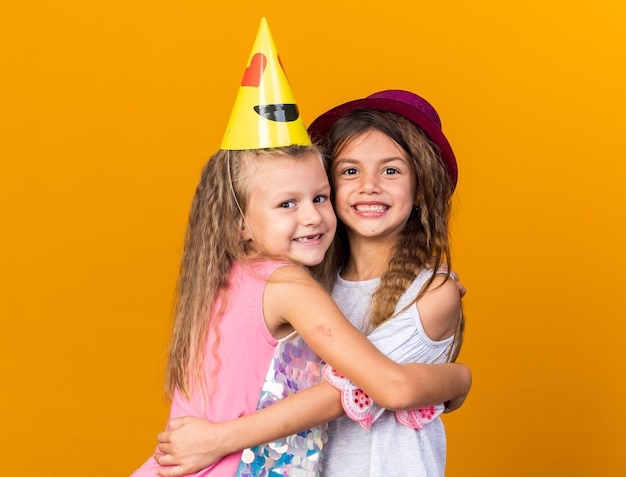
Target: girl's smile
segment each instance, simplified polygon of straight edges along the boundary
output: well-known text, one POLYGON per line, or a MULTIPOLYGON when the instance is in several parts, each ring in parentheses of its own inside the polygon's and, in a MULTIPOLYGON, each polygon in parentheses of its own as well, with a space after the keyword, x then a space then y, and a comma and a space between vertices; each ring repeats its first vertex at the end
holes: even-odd
POLYGON ((385 212, 389 209, 388 205, 380 203, 356 203, 353 207, 357 213, 362 216, 377 216, 385 212))

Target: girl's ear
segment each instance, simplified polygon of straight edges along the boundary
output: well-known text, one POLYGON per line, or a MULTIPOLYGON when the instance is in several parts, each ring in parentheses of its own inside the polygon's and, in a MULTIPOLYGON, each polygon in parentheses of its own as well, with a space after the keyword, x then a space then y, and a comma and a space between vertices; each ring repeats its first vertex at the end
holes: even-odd
POLYGON ((243 217, 239 217, 239 228, 242 240, 243 242, 252 240, 252 236, 245 220, 243 217))
POLYGON ((414 199, 413 209, 417 211, 418 210, 421 208, 421 204, 423 203, 423 198, 422 193, 421 195, 419 191, 416 191, 414 199))

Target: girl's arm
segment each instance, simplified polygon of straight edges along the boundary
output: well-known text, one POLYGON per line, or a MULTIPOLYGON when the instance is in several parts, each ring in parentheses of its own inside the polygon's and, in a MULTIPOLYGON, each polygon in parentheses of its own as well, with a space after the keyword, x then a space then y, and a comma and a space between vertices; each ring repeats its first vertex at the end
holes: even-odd
POLYGON ((221 423, 214 423, 195 417, 184 417, 170 420, 167 430, 158 435, 158 451, 155 457, 158 463, 163 466, 172 466, 157 471, 163 477, 177 477, 198 471, 212 464, 225 455, 268 442, 272 442, 284 437, 306 430, 334 419, 343 414, 339 392, 325 382, 281 400, 264 409, 242 417, 221 423))
MULTIPOLYGON (((200 470, 207 467, 226 455, 285 437, 311 428, 339 417, 344 413, 341 403, 339 391, 325 382, 311 388, 298 392, 279 401, 264 409, 242 417, 220 423, 213 423, 197 417, 184 417, 170 420, 167 430, 158 435, 158 451, 155 458, 160 465, 167 466, 157 471, 158 475, 165 477, 180 477, 200 470)), ((442 364, 430 366, 430 370, 464 365, 442 364)))
POLYGON ((375 402, 387 409, 400 410, 420 408, 451 400, 467 394, 471 385, 471 376, 467 367, 450 363, 437 366, 417 363, 399 364, 384 355, 359 331, 346 319, 326 291, 304 270, 295 266, 285 266, 277 269, 268 280, 264 296, 264 314, 269 327, 280 327, 281 323, 289 323, 321 358, 367 393, 375 402))
MULTIPOLYGON (((168 430, 158 435, 160 455, 155 456, 159 464, 169 466, 158 473, 164 477, 176 477, 200 470, 227 454, 287 436, 310 428, 333 419, 343 414, 338 391, 325 382, 312 388, 290 396, 261 411, 225 423, 213 423, 197 418, 187 417, 171 420, 168 430)), ((383 355, 357 330, 346 320, 327 294, 303 271, 294 267, 280 267, 290 272, 287 277, 274 275, 266 290, 265 299, 266 320, 270 320, 268 326, 280 327, 283 322, 269 315, 275 312, 275 306, 287 296, 295 300, 301 300, 299 293, 311 294, 314 298, 305 305, 309 311, 298 308, 286 308, 287 315, 297 312, 298 316, 290 321, 314 350, 331 363, 331 353, 324 349, 324 342, 342 343, 345 339, 345 352, 339 353, 349 361, 345 369, 360 368, 368 370, 369 362, 382 366, 377 360, 382 356, 382 362, 391 361, 383 355), (357 350, 350 348, 350 339, 355 339, 357 350), (290 285, 287 291, 281 288, 286 283, 290 285), (358 354, 365 350, 364 359, 358 354), (329 319, 318 318, 329 315, 329 319), (278 298, 273 294, 280 291, 278 298)), ((401 407, 394 408, 394 401, 385 399, 389 383, 383 377, 374 380, 374 385, 371 389, 363 388, 370 393, 376 388, 382 395, 372 397, 380 404, 392 409, 407 409, 427 406, 454 399, 460 406, 471 385, 471 375, 464 365, 449 364, 433 365, 418 364, 402 365, 392 362, 392 368, 407 369, 407 380, 416 379, 414 384, 405 388, 414 393, 408 400, 400 400, 401 407)), ((438 291, 429 292, 429 302, 434 302, 438 291)), ((420 312, 433 315, 430 306, 420 312)))
POLYGON ((457 330, 462 312, 460 298, 462 292, 455 281, 448 279, 442 274, 437 274, 433 282, 420 300, 418 301, 417 306, 424 331, 431 340, 438 341, 445 339, 453 335, 457 330))

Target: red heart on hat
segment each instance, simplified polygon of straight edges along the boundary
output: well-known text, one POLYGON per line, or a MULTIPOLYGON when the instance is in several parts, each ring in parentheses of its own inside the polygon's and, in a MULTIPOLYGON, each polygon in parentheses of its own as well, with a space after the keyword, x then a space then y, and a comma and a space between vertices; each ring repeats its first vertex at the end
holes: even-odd
POLYGON ((256 53, 252 58, 249 67, 245 71, 242 81, 241 86, 251 86, 258 87, 267 63, 266 57, 261 53, 256 53))

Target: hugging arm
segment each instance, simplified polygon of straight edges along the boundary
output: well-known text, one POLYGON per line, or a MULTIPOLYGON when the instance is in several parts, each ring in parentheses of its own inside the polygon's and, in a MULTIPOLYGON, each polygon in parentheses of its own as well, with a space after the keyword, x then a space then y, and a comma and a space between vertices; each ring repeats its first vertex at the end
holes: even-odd
MULTIPOLYGON (((158 451, 155 457, 158 463, 164 467, 157 472, 161 477, 178 477, 201 470, 228 454, 288 436, 334 419, 344 414, 338 390, 325 382, 311 388, 301 391, 275 403, 264 409, 242 417, 220 423, 213 423, 197 417, 184 417, 171 420, 167 430, 158 435, 158 451)), ((447 365, 430 365, 434 369, 447 365)))
POLYGON ((326 383, 322 383, 281 400, 264 409, 242 417, 220 423, 213 423, 197 417, 184 417, 171 420, 167 430, 158 435, 158 451, 155 457, 159 464, 166 467, 159 470, 158 474, 164 477, 178 477, 201 470, 228 454, 269 442, 306 430, 334 419, 343 414, 338 391, 326 383))
POLYGON ((417 363, 399 364, 384 354, 346 319, 332 299, 308 273, 298 267, 286 266, 276 270, 267 284, 264 299, 264 309, 272 309, 296 330, 313 351, 338 372, 349 379, 382 407, 394 410, 405 410, 429 406, 447 401, 467 393, 471 384, 471 376, 467 367, 460 364, 448 363, 436 365, 417 363))
MULTIPOLYGON (((293 326, 314 351, 338 371, 350 379, 380 405, 391 410, 403 410, 429 406, 463 396, 467 393, 471 384, 471 376, 466 365, 451 363, 432 365, 414 363, 401 365, 384 356, 373 344, 348 322, 328 295, 307 273, 297 267, 278 268, 265 289, 264 308, 278 311, 285 321, 293 326)), ((342 414, 339 392, 326 383, 322 384, 288 397, 263 410, 235 420, 222 423, 210 423, 197 418, 186 417, 172 420, 168 430, 159 435, 159 451, 166 454, 155 456, 160 465, 173 466, 161 469, 158 473, 164 477, 176 477, 204 468, 229 453, 287 436, 335 418, 342 414)))

